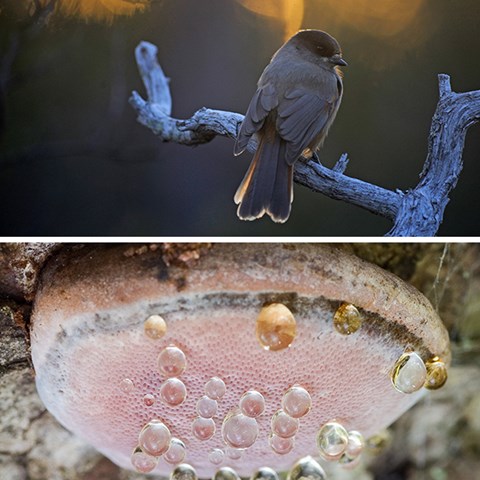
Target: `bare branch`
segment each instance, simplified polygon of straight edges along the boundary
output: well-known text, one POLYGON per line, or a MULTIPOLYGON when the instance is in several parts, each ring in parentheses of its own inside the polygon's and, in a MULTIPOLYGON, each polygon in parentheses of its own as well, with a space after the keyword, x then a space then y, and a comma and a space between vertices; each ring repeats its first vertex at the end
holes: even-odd
MULTIPOLYGON (((408 192, 393 191, 344 175, 349 159, 345 153, 331 170, 313 160, 302 159, 296 163, 294 180, 316 192, 322 193, 332 198, 348 202, 393 221, 394 225, 388 236, 434 236, 440 227, 451 190, 455 187, 462 168, 462 155, 466 132, 469 127, 480 120, 480 91, 459 94, 452 92, 449 75, 439 75, 440 99, 434 116, 430 133, 428 155, 418 185, 408 192)), ((171 118, 171 99, 168 82, 156 58, 157 48, 148 42, 141 42, 136 51, 136 60, 147 91, 148 101, 144 100, 137 92, 133 91, 129 102, 137 112, 139 122, 148 128, 163 141, 169 141, 186 145, 196 145, 208 142, 218 135, 235 139, 244 116, 238 113, 202 108, 186 121, 171 118)), ((248 149, 253 151, 256 147, 252 141, 248 149)))

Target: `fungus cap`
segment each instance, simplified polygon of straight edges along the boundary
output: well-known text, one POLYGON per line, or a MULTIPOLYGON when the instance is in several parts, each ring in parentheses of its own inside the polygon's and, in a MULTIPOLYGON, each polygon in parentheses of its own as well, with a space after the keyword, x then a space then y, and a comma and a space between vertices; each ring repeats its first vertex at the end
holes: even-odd
MULTIPOLYGON (((424 389, 406 395, 392 386, 391 373, 398 358, 407 351, 414 351, 425 361, 438 357, 448 366, 450 359, 448 335, 433 308, 423 295, 394 275, 331 246, 300 244, 213 244, 138 248, 119 245, 107 247, 92 246, 65 251, 47 266, 35 301, 32 323, 32 355, 39 394, 48 409, 62 425, 82 437, 120 466, 132 470, 131 456, 138 444, 139 433, 152 420, 160 420, 186 448, 185 462, 193 466, 200 477, 212 477, 221 466, 232 466, 241 476, 249 476, 265 465, 284 472, 306 455, 319 456, 316 441, 318 430, 332 419, 368 438, 386 427, 422 397, 424 389), (312 401, 299 421, 291 452, 280 455, 270 447, 272 417, 281 409, 284 396, 293 386, 304 388, 312 401), (296 322, 295 337, 288 347, 268 351, 259 342, 255 324, 263 307, 280 303, 290 310, 296 322), (227 453, 233 448, 225 438, 224 420, 238 415, 241 397, 251 390, 263 395, 262 414, 236 422, 253 430, 234 438, 255 440, 237 459, 225 454, 221 465, 210 462, 211 452, 220 449, 227 453), (186 389, 186 398, 178 404, 162 402, 161 387, 169 378, 158 366, 160 352, 174 345, 186 355, 186 369, 180 370, 177 379, 186 389), (209 393, 204 389, 211 378, 223 379, 225 391, 215 399, 218 407, 209 424, 214 423, 213 434, 202 440, 191 432, 198 417, 197 403, 209 393), (333 321, 339 306, 353 304, 361 316, 361 326, 350 334, 340 334, 333 321), (144 333, 144 322, 153 315, 160 315, 167 326, 164 334, 155 340, 144 333), (144 402, 145 395, 153 396, 153 402, 144 402)), ((174 467, 161 457, 154 471, 168 476, 174 467)))

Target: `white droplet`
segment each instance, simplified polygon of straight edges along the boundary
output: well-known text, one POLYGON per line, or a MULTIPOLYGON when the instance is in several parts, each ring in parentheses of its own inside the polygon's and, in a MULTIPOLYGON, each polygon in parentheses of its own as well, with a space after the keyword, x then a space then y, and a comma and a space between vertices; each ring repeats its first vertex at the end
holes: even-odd
POLYGON ((240 409, 244 415, 255 418, 262 414, 265 408, 265 400, 262 394, 257 391, 252 390, 245 393, 241 398, 239 404, 240 409))
POLYGON ((239 448, 244 449, 249 447, 254 444, 259 432, 259 428, 256 419, 247 416, 238 411, 232 411, 225 418, 222 425, 222 435, 223 439, 227 445, 233 448, 239 448))
POLYGON ((218 400, 223 397, 226 391, 226 386, 223 380, 218 377, 212 377, 205 385, 205 392, 208 397, 214 400, 218 400))
POLYGON ((169 463, 174 465, 179 464, 185 459, 186 453, 186 448, 184 443, 180 440, 176 438, 172 438, 168 449, 163 456, 164 460, 169 463))
POLYGON ((399 392, 407 394, 417 391, 424 386, 427 375, 427 371, 424 363, 420 356, 414 352, 409 352, 401 355, 401 356, 397 361, 392 372, 391 379, 394 386, 399 392))
POLYGON ((146 424, 139 434, 139 445, 143 451, 152 456, 159 456, 166 452, 170 443, 171 435, 168 427, 158 420, 152 420, 146 424))
POLYGON ((310 395, 307 390, 302 387, 298 386, 293 386, 285 393, 282 399, 282 407, 285 412, 289 415, 294 418, 300 418, 306 415, 310 410, 312 402, 310 395))
POLYGON ((271 428, 273 433, 280 437, 285 438, 289 438, 293 436, 297 433, 299 424, 298 419, 290 417, 284 410, 278 410, 273 416, 271 422, 271 428))
POLYGON ((168 377, 173 377, 180 376, 184 371, 186 367, 186 359, 185 355, 183 351, 177 347, 173 346, 170 346, 161 351, 159 355, 157 360, 159 371, 168 377))
POLYGON ((199 399, 196 406, 196 410, 199 416, 206 418, 211 418, 216 415, 218 406, 217 401, 210 398, 206 396, 199 399))
POLYGON ((183 382, 176 378, 171 378, 162 383, 159 391, 161 400, 166 404, 170 406, 177 406, 181 404, 185 401, 187 393, 186 388, 183 382))

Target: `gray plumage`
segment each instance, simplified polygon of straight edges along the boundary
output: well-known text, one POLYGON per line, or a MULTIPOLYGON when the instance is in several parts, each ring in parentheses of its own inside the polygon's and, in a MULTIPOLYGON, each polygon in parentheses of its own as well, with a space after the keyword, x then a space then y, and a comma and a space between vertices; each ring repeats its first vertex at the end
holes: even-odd
POLYGON ((289 216, 293 199, 293 165, 302 154, 308 158, 321 146, 336 115, 341 101, 343 90, 341 76, 338 66, 347 64, 341 57, 341 51, 337 41, 327 33, 316 30, 305 30, 297 33, 278 50, 260 77, 257 90, 251 100, 234 147, 234 154, 239 155, 245 150, 252 136, 257 136, 258 147, 250 166, 234 197, 239 218, 246 220, 253 220, 267 214, 276 222, 285 222, 289 216))

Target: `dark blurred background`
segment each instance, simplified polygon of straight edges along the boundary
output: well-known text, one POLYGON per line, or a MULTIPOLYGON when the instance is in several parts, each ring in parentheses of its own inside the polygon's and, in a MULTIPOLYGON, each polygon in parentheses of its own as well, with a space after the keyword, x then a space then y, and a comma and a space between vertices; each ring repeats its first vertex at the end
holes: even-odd
MULTIPOLYGON (((233 195, 249 163, 250 155, 232 156, 233 141, 218 137, 208 144, 194 148, 159 142, 150 131, 138 124, 127 99, 134 88, 145 95, 134 59, 134 47, 143 39, 158 45, 160 62, 171 83, 174 117, 188 118, 201 106, 244 112, 255 89, 256 81, 273 53, 297 28, 320 28, 339 39, 349 66, 345 71, 345 95, 340 112, 319 158, 330 167, 344 151, 351 156, 347 174, 390 189, 414 188, 426 156, 428 131, 438 98, 437 73, 450 73, 454 91, 480 90, 480 2, 476 0, 342 0, 166 0, 158 1, 94 0, 34 1, 0 0, 0 235, 30 236, 35 235, 118 235, 208 236, 225 235, 344 236, 383 236, 390 228, 390 222, 351 205, 340 203, 296 185, 292 215, 285 225, 276 225, 266 218, 252 223, 237 220, 233 195)), ((464 151, 464 169, 446 211, 439 235, 480 235, 479 191, 480 183, 480 126, 470 128, 464 151)))

